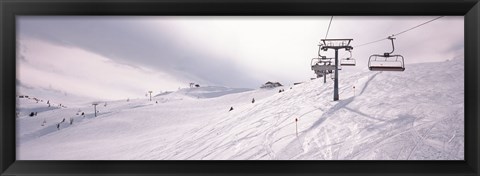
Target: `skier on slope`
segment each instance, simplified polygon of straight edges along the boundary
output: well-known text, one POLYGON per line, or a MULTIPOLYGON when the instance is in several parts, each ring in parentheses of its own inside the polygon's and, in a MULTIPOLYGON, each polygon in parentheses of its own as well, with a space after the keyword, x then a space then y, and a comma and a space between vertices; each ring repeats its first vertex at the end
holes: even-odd
POLYGON ((255 101, 254 97, 252 100, 252 103, 256 102, 255 101))
POLYGON ((231 107, 229 111, 229 112, 233 110, 233 107, 231 107))

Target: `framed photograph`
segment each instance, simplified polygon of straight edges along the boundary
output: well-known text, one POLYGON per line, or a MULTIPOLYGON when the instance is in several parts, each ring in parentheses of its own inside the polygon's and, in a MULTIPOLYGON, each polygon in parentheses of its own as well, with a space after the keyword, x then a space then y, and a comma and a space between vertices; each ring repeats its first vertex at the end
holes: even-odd
POLYGON ((252 1, 118 1, 100 2, 78 1, 6 1, 1 3, 2 72, 1 143, 1 175, 114 175, 118 174, 147 175, 243 175, 247 174, 290 175, 478 175, 478 61, 479 1, 391 1, 387 2, 353 1, 252 1))

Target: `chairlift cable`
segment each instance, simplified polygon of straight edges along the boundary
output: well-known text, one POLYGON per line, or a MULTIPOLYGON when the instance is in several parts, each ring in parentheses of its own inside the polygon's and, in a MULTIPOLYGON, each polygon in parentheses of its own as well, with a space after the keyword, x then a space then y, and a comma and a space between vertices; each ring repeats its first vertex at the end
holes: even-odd
POLYGON ((423 23, 419 25, 413 27, 409 29, 403 31, 396 34, 391 35, 393 36, 397 36, 404 33, 419 27, 426 24, 441 18, 445 16, 440 16, 436 18, 429 21, 423 23))
MULTIPOLYGON (((331 16, 329 24, 327 30, 326 34, 324 39, 326 39, 328 35, 332 20, 333 20, 333 16, 331 16)), ((322 41, 320 39, 320 41, 319 44, 320 42, 319 48, 318 55, 321 56, 320 54, 320 50, 322 43, 321 45, 322 41)))
MULTIPOLYGON (((438 17, 433 19, 418 25, 403 31, 395 34, 391 35, 391 37, 400 35, 401 34, 402 34, 414 29, 429 23, 441 18, 445 16, 440 16, 438 17)), ((382 41, 388 39, 388 37, 386 38, 384 38, 370 42, 369 42, 362 44, 354 46, 352 47, 356 48, 367 45, 382 41)))
POLYGON ((326 39, 328 35, 331 24, 332 20, 333 20, 333 16, 331 16, 331 17, 327 31, 324 39, 326 39))
POLYGON ((388 38, 384 38, 370 42, 358 45, 352 47, 356 48, 367 45, 382 41, 387 39, 388 38))

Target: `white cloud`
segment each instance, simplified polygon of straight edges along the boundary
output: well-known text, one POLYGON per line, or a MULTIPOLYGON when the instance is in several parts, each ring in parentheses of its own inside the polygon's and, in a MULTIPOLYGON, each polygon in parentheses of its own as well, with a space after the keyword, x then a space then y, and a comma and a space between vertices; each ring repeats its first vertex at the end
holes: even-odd
POLYGON ((130 97, 140 97, 150 89, 156 92, 175 89, 180 86, 187 84, 170 75, 161 72, 139 67, 134 67, 118 63, 110 59, 78 48, 61 46, 56 45, 33 39, 21 39, 19 42, 21 46, 27 49, 20 53, 27 61, 19 61, 17 68, 17 79, 34 86, 45 88, 51 87, 75 94, 90 97, 96 97, 100 99, 124 99, 130 97))
MULTIPOLYGON (((330 16, 262 17, 213 17, 166 16, 158 17, 19 17, 19 37, 29 40, 24 42, 29 47, 26 58, 30 65, 20 61, 22 79, 44 86, 41 81, 48 74, 61 76, 49 82, 56 86, 72 89, 66 85, 78 87, 72 80, 82 80, 91 86, 77 90, 83 94, 93 92, 107 97, 140 95, 148 89, 174 89, 188 82, 198 82, 204 84, 217 84, 234 87, 246 87, 253 88, 268 80, 281 82, 285 84, 307 80, 314 75, 310 68, 310 59, 316 56, 320 39, 324 37, 330 20, 330 16), (107 93, 99 90, 112 87, 120 88, 107 93), (64 65, 76 65, 71 69, 66 69, 64 65), (27 69, 37 69, 35 74, 27 69), (30 67, 41 65, 43 69, 30 67)), ((426 62, 434 62, 447 60, 463 53, 463 16, 453 17, 448 16, 400 35, 395 39, 395 53, 403 55, 407 64, 426 62)), ((360 17, 334 16, 327 38, 353 38, 353 46, 377 40, 405 30, 434 18, 437 16, 419 17, 412 16, 404 17, 360 17)), ((391 50, 390 41, 386 40, 353 49, 353 57, 357 59, 357 68, 345 68, 342 72, 365 70, 368 57, 373 54, 380 54, 391 50)), ((345 57, 349 54, 340 50, 339 57, 345 57)), ((334 51, 328 51, 325 55, 333 57, 334 51)))

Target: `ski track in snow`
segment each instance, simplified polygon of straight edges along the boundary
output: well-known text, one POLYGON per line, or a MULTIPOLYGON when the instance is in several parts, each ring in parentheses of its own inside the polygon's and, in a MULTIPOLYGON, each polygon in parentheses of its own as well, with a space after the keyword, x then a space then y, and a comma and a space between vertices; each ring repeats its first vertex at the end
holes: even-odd
POLYGON ((123 100, 108 102, 106 107, 100 102, 98 117, 94 117, 93 108, 88 105, 72 108, 41 109, 45 106, 25 99, 18 100, 20 116, 17 120, 17 158, 22 159, 60 159, 64 160, 101 159, 164 160, 283 160, 287 159, 304 160, 408 160, 463 159, 464 136, 463 121, 464 96, 463 89, 463 77, 452 77, 453 74, 463 73, 463 60, 457 59, 451 61, 438 63, 407 65, 405 72, 383 72, 341 73, 339 85, 340 101, 333 101, 333 80, 324 84, 322 79, 311 80, 296 86, 254 90, 213 87, 186 89, 153 97, 153 101, 142 99, 123 100), (28 112, 40 109, 38 116, 28 117, 28 112), (60 131, 55 127, 64 117, 67 122, 61 124, 60 131), (298 119, 298 137, 295 131, 295 118, 298 119), (86 113, 85 117, 76 114, 79 110, 86 113), (70 118, 74 119, 72 126, 68 122, 70 118), (234 107, 234 111, 228 112, 229 107, 234 107), (44 120, 48 121, 44 126, 40 126, 44 120), (284 92, 278 93, 278 89, 284 89, 284 92), (352 85, 356 88, 354 96, 352 85), (255 97, 255 103, 249 102, 255 97))

